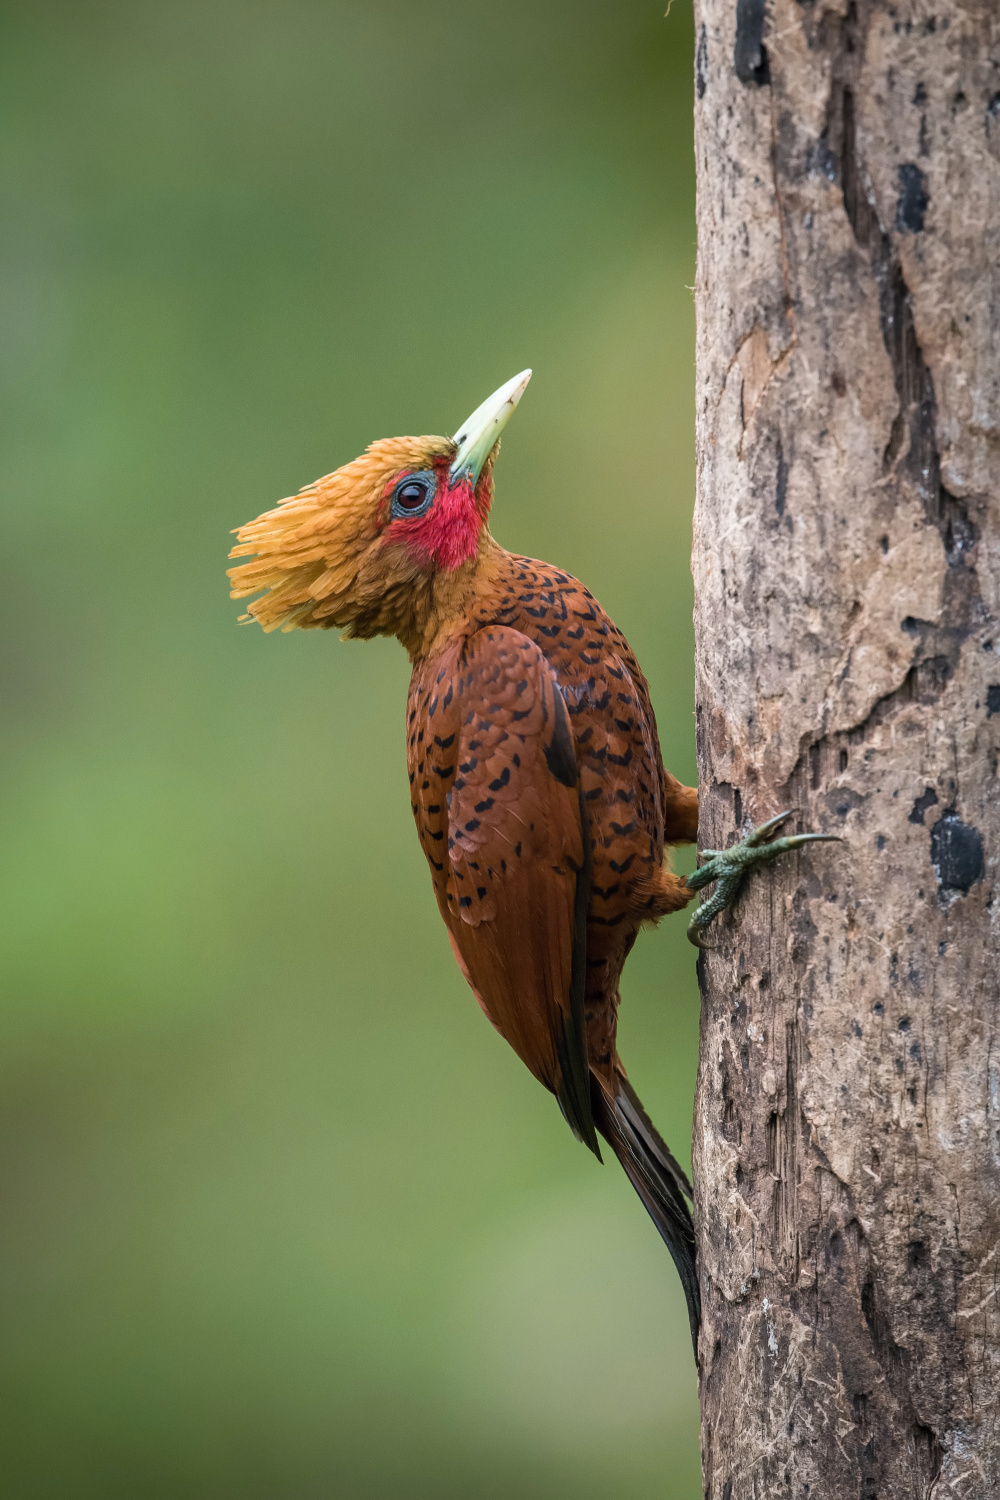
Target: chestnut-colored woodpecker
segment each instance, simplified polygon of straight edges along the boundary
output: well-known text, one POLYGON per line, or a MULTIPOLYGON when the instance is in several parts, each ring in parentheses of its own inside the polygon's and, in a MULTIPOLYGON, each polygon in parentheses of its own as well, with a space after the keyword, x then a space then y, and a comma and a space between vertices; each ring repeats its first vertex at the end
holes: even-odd
POLYGON ((265 630, 336 627, 352 638, 396 635, 413 663, 405 723, 412 812, 455 958, 487 1018, 557 1101, 573 1133, 600 1158, 599 1135, 614 1151, 670 1251, 681 1277, 695 1341, 700 1313, 689 1180, 651 1123, 627 1077, 616 1046, 620 977, 640 927, 685 906, 699 887, 719 882, 688 927, 693 941, 732 898, 746 871, 822 834, 769 839, 785 813, 726 851, 717 851, 687 880, 670 871, 664 847, 697 839, 698 794, 664 769, 647 684, 628 642, 584 584, 557 567, 506 551, 491 536, 488 524, 499 437, 531 378, 526 369, 477 407, 455 436, 398 437, 377 441, 356 459, 239 529, 231 557, 251 559, 230 570, 233 598, 260 595, 247 608, 265 630))

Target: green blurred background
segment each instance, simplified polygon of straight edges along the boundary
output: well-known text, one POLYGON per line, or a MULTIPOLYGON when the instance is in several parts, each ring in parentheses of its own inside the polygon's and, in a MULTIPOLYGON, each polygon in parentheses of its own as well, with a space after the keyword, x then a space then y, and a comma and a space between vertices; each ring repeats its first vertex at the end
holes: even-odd
MULTIPOLYGON (((667 1254, 616 1164, 601 1169, 571 1137, 554 1104, 485 1022, 453 964, 409 814, 402 728, 408 664, 394 641, 344 645, 327 633, 270 637, 238 624, 224 581, 229 530, 384 434, 451 431, 498 383, 529 363, 536 376, 503 443, 493 527, 500 541, 578 572, 626 630, 651 680, 666 761, 686 781, 694 778, 689 532, 693 490, 693 199, 690 5, 662 0, 99 0, 5 2, 0 7, 4 554, 2 682, 2 1242, 0 1246, 0 1486, 5 1500, 141 1497, 693 1497, 699 1494, 695 1381, 681 1294, 667 1254)), ((680 1156, 687 1157, 696 1056, 697 994, 681 917, 641 940, 625 974, 621 1048, 646 1106, 680 1156)))

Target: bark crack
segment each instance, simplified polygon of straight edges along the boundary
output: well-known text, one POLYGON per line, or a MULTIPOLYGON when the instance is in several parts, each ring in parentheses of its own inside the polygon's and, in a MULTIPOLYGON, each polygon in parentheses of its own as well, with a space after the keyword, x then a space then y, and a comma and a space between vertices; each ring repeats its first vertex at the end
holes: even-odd
POLYGON ((899 407, 882 461, 885 474, 904 476, 922 498, 928 522, 940 531, 950 567, 960 567, 976 541, 976 531, 965 501, 951 494, 942 483, 940 456, 936 433, 937 405, 933 381, 916 333, 912 297, 903 273, 900 258, 880 218, 873 185, 859 148, 856 99, 870 18, 868 5, 859 10, 853 0, 842 23, 821 149, 839 179, 844 206, 858 247, 867 257, 878 289, 882 338, 892 366, 899 407))
MULTIPOLYGON (((871 12, 852 1, 842 22, 834 58, 826 124, 819 149, 829 175, 839 182, 844 206, 858 248, 865 254, 878 289, 882 339, 891 363, 899 406, 882 462, 886 484, 903 484, 920 495, 927 522, 940 533, 947 564, 940 621, 905 618, 901 627, 915 641, 914 660, 901 685, 876 700, 862 720, 820 737, 804 736, 799 756, 786 783, 790 796, 802 779, 804 762, 810 763, 812 790, 820 789, 822 769, 828 774, 852 747, 869 741, 876 730, 903 707, 937 702, 954 676, 965 641, 989 624, 976 567, 977 530, 967 501, 950 493, 942 483, 934 383, 917 337, 912 298, 890 236, 880 221, 874 190, 859 149, 856 101, 871 12)), ((783 279, 788 275, 783 253, 783 279)))

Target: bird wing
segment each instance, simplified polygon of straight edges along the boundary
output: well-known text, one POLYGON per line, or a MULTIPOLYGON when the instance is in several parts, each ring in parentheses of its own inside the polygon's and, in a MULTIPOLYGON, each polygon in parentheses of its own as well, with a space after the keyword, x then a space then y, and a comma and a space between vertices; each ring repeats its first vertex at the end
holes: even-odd
POLYGON ((586 969, 586 916, 590 886, 590 857, 571 728, 559 686, 537 645, 515 629, 495 627, 480 630, 417 667, 411 684, 408 739, 413 808, 441 910, 461 965, 485 1013, 534 1074, 555 1093, 574 1133, 600 1155, 591 1110, 583 999, 586 969))

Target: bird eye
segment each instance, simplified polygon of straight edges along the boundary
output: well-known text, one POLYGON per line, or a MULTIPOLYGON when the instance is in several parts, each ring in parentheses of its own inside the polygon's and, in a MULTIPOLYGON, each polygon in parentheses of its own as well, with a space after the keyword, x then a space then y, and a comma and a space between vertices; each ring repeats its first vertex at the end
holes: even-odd
POLYGON ((411 475, 401 482, 393 493, 392 512, 394 516, 417 515, 426 511, 433 496, 434 486, 433 476, 411 475))
POLYGON ((411 482, 402 486, 397 492, 397 501, 404 510, 413 510, 419 508, 423 503, 426 497, 426 489, 423 484, 416 482, 411 482))

